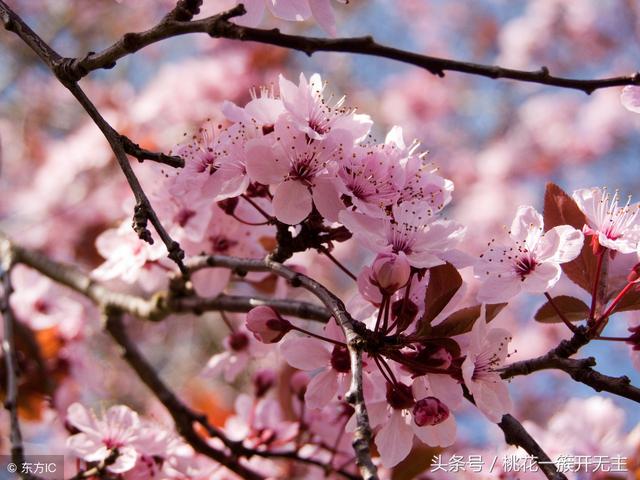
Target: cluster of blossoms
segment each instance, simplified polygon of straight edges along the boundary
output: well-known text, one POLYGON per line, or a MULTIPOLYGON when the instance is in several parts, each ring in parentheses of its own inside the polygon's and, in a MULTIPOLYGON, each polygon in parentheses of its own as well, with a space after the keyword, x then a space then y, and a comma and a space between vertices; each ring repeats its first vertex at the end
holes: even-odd
POLYGON ((211 466, 197 468, 198 461, 192 448, 183 441, 171 430, 159 424, 141 420, 136 412, 123 405, 111 406, 100 417, 77 402, 68 407, 67 418, 68 429, 73 433, 66 442, 69 452, 89 466, 102 466, 108 474, 112 474, 126 480, 161 479, 207 478, 207 474, 211 472, 211 466))
MULTIPOLYGON (((452 201, 453 183, 439 175, 414 143, 406 144, 400 127, 392 127, 382 144, 371 140, 372 119, 345 106, 344 98, 327 97, 319 74, 308 79, 302 74, 296 84, 280 76, 278 88, 261 88, 244 107, 227 102, 222 109, 226 119, 207 123, 175 152, 185 159, 185 167, 177 172, 162 172, 151 195, 163 224, 189 255, 218 254, 261 259, 281 241, 303 242, 297 252, 312 248, 327 254, 356 281, 357 290, 346 306, 366 344, 363 361, 365 400, 382 466, 392 468, 408 456, 416 438, 433 447, 448 447, 456 440, 455 412, 462 407, 465 387, 479 410, 494 423, 511 410, 509 391, 499 372, 509 354, 510 332, 487 325, 507 301, 522 291, 545 294, 560 280, 563 265, 583 254, 584 236, 590 237, 593 253, 603 259, 605 251, 636 254, 638 243, 637 205, 618 206, 618 198, 598 189, 579 190, 568 200, 582 216, 577 223, 546 225, 547 219, 530 206, 519 207, 505 242, 492 242, 479 259, 459 251, 466 228, 443 216, 443 210, 452 201), (334 244, 352 238, 369 252, 370 261, 356 276, 329 254, 334 244), (472 267, 481 284, 474 299, 469 299, 458 269, 472 267)), ((273 366, 285 362, 296 370, 290 386, 294 398, 286 411, 270 394, 277 376, 272 369, 255 375, 256 397, 240 396, 236 403, 236 415, 227 421, 228 435, 255 449, 285 450, 306 445, 309 457, 339 465, 338 457, 349 458, 349 445, 341 434, 354 428, 353 412, 345 399, 353 372, 343 329, 331 319, 321 330, 284 318, 270 306, 258 306, 249 312, 244 323, 224 316, 230 332, 223 342, 224 350, 210 358, 204 374, 233 382, 257 357, 273 366)), ((93 272, 102 281, 117 278, 132 283, 144 278, 144 286, 158 285, 172 268, 157 245, 142 244, 126 226, 101 234, 96 245, 107 261, 93 272)), ((229 269, 207 268, 193 272, 190 282, 198 296, 209 297, 259 282, 267 275, 248 274, 235 284, 229 269)), ((614 310, 615 300, 603 317, 614 310)), ((287 295, 285 285, 278 293, 287 295)))

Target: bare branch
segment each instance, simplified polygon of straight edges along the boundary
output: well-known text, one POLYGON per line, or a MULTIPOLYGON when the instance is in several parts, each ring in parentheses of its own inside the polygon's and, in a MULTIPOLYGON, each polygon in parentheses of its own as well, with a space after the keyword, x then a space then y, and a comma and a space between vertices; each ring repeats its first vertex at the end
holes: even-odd
POLYGON ((263 480, 264 477, 240 463, 235 456, 227 454, 209 445, 194 429, 194 422, 202 425, 210 435, 221 440, 227 447, 236 445, 227 439, 223 432, 208 423, 206 417, 191 410, 168 388, 128 336, 123 322, 121 313, 107 311, 105 329, 122 349, 122 356, 137 374, 140 379, 154 394, 167 409, 173 418, 177 430, 184 439, 198 452, 209 457, 244 478, 251 480, 263 480))
POLYGON ((160 152, 153 152, 142 148, 127 137, 123 135, 120 135, 120 141, 122 144, 126 153, 137 158, 139 162, 143 162, 145 160, 149 160, 164 164, 174 168, 180 168, 184 167, 184 159, 178 156, 167 155, 160 152))
POLYGON ((170 19, 166 17, 158 25, 144 32, 126 34, 113 45, 98 53, 92 53, 81 59, 71 59, 68 68, 74 78, 80 78, 93 70, 113 67, 118 60, 156 42, 176 36, 193 33, 206 33, 213 37, 256 42, 301 51, 309 55, 318 52, 341 52, 379 57, 414 65, 426 70, 442 78, 447 70, 494 79, 508 79, 523 82, 540 84, 562 88, 579 90, 589 94, 598 89, 629 85, 640 85, 640 71, 629 75, 596 79, 582 79, 566 78, 552 75, 546 67, 530 71, 512 69, 425 55, 399 49, 377 43, 371 36, 347 38, 322 38, 283 34, 278 29, 268 30, 239 26, 228 20, 244 13, 243 6, 239 5, 233 9, 217 15, 194 21, 181 21, 176 18, 170 19))
POLYGON ((506 379, 523 375, 528 375, 536 371, 548 369, 560 370, 566 372, 576 381, 589 386, 596 391, 606 391, 640 403, 640 389, 630 384, 630 380, 627 376, 613 377, 601 374, 593 369, 596 364, 595 358, 591 357, 583 359, 570 359, 551 354, 547 354, 536 358, 513 363, 505 367, 501 372, 502 378, 506 379))
POLYGON ((147 221, 151 222, 167 249, 171 259, 183 270, 183 263, 184 253, 177 242, 171 239, 159 220, 140 184, 127 158, 122 136, 112 128, 110 124, 104 119, 77 83, 78 78, 71 66, 73 59, 63 58, 26 25, 26 23, 1 0, 0 1, 0 16, 6 29, 15 33, 37 54, 56 76, 61 83, 71 92, 101 131, 109 143, 137 201, 134 217, 134 228, 140 238, 148 242, 153 243, 152 235, 146 227, 147 221))
POLYGON ((549 480, 566 480, 566 476, 558 470, 556 466, 540 446, 526 430, 519 421, 509 414, 505 414, 498 425, 504 432, 506 443, 521 447, 530 455, 536 458, 536 461, 542 471, 549 480))
POLYGON ((210 311, 247 312, 256 306, 268 305, 282 314, 300 318, 325 322, 331 317, 330 313, 325 307, 302 301, 271 299, 259 297, 241 296, 221 294, 212 298, 203 298, 196 296, 173 297, 166 291, 157 292, 148 299, 128 294, 113 291, 95 281, 72 265, 57 262, 40 253, 14 245, 0 231, 0 242, 5 242, 14 258, 14 263, 21 263, 36 270, 45 276, 81 294, 103 308, 114 308, 143 320, 159 321, 172 314, 185 313, 199 314, 210 311))
POLYGON ((4 405, 10 416, 10 437, 12 462, 17 465, 20 470, 24 460, 24 452, 18 414, 18 370, 14 334, 15 318, 10 303, 10 297, 13 290, 10 275, 15 261, 9 244, 0 238, 0 276, 2 292, 0 299, 0 313, 2 313, 4 329, 4 337, 2 341, 2 350, 4 358, 6 373, 6 394, 4 405))

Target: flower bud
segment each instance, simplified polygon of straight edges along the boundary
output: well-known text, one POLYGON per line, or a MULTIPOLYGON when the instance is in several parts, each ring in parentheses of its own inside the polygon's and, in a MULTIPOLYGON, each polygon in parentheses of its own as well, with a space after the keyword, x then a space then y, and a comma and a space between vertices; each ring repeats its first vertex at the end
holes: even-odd
POLYGON ((297 371, 291 376, 290 383, 290 387, 292 392, 300 401, 304 401, 304 396, 310 379, 307 373, 302 371, 297 371))
POLYGON ((389 295, 406 285, 410 275, 411 269, 409 262, 403 254, 399 255, 391 254, 379 254, 372 265, 372 281, 380 288, 382 292, 389 295))
POLYGON ((350 358, 348 350, 345 346, 335 345, 332 352, 330 361, 332 368, 338 372, 345 373, 350 372, 350 358))
POLYGON ((421 427, 426 426, 431 426, 439 424, 446 420, 450 414, 448 407, 438 399, 434 397, 427 397, 418 401, 413 408, 413 417, 416 424, 421 427))
POLYGON ((274 385, 276 380, 276 376, 273 370, 268 369, 264 369, 256 373, 253 378, 253 381, 255 389, 255 394, 256 398, 260 398, 264 396, 274 385))
POLYGON ((264 343, 276 343, 280 341, 286 333, 292 329, 291 323, 283 318, 274 310, 267 306, 259 306, 248 312, 246 322, 247 327, 253 334, 256 339, 264 343))
POLYGON ((249 339, 245 333, 241 332, 234 332, 227 337, 228 344, 230 349, 234 351, 241 351, 248 347, 249 339))

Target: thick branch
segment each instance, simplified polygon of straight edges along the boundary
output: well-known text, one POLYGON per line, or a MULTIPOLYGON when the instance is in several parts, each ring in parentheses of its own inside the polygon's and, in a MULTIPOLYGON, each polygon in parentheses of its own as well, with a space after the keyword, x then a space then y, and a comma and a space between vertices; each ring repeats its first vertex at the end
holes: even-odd
POLYGON ((10 303, 10 297, 13 290, 11 282, 10 273, 15 262, 9 244, 0 238, 0 275, 2 294, 0 298, 0 312, 3 318, 4 332, 4 337, 2 341, 2 350, 4 358, 6 374, 6 394, 4 404, 5 409, 9 412, 10 420, 10 433, 11 455, 12 462, 17 465, 20 470, 24 460, 24 454, 21 431, 18 416, 18 371, 14 334, 15 318, 10 303))
POLYGON ((546 67, 531 71, 518 70, 419 54, 395 48, 377 43, 372 37, 338 38, 331 39, 282 34, 277 29, 267 30, 240 26, 228 21, 233 17, 244 14, 240 5, 233 9, 217 15, 194 21, 174 21, 166 18, 153 28, 143 32, 126 34, 115 44, 96 54, 90 54, 81 59, 73 59, 69 65, 69 69, 75 77, 80 78, 93 70, 113 67, 118 60, 147 46, 171 37, 193 33, 206 33, 213 37, 262 43, 300 51, 310 55, 316 52, 340 52, 366 55, 389 59, 417 66, 441 77, 448 71, 452 71, 495 79, 505 79, 579 90, 589 94, 598 89, 628 85, 640 85, 640 73, 623 76, 595 79, 582 79, 566 78, 552 75, 546 67))
POLYGON ((194 429, 194 423, 200 423, 210 435, 220 439, 228 446, 232 444, 221 431, 208 423, 204 415, 193 412, 167 387, 128 336, 120 312, 107 312, 105 329, 122 349, 123 357, 134 370, 138 376, 168 410, 174 420, 176 429, 185 440, 198 452, 209 457, 244 478, 251 480, 263 480, 262 476, 240 463, 236 458, 214 448, 209 445, 194 429))
POLYGON ((498 425, 504 432, 506 443, 521 447, 531 456, 535 457, 540 469, 549 480, 566 480, 566 476, 558 470, 556 466, 536 441, 526 430, 519 421, 509 414, 505 414, 498 425))
POLYGON ((330 312, 324 307, 307 302, 221 294, 212 298, 204 298, 193 296, 172 298, 168 292, 158 292, 149 299, 110 290, 92 279, 73 266, 52 260, 43 254, 11 244, 7 237, 0 231, 0 242, 5 242, 10 251, 15 263, 21 263, 30 267, 58 283, 67 287, 88 298, 102 308, 114 308, 144 320, 159 321, 174 313, 193 313, 198 314, 210 311, 246 312, 259 305, 269 305, 283 315, 289 315, 301 318, 326 322, 331 316, 330 312))
MULTIPOLYGON (((61 83, 71 92, 101 131, 109 143, 124 174, 133 192, 137 202, 134 218, 134 228, 142 240, 154 243, 151 234, 146 228, 147 220, 151 222, 167 249, 170 258, 176 262, 180 269, 184 269, 183 261, 184 253, 177 242, 171 239, 159 220, 140 184, 127 158, 123 137, 111 127, 98 111, 77 83, 78 77, 74 75, 74 70, 70 66, 72 59, 63 58, 26 25, 23 20, 8 7, 4 1, 0 0, 0 16, 6 29, 15 33, 37 54, 56 76, 61 83)), ((130 149, 135 150, 136 145, 129 141, 133 145, 129 145, 130 149)))
POLYGON ((552 353, 550 353, 537 358, 513 363, 505 367, 501 373, 502 378, 506 379, 522 375, 528 375, 536 371, 548 369, 560 370, 566 372, 576 381, 589 386, 596 391, 606 391, 635 401, 640 403, 640 389, 630 384, 630 380, 627 376, 615 377, 604 375, 591 368, 596 365, 596 360, 592 357, 581 359, 570 359, 560 357, 552 353))

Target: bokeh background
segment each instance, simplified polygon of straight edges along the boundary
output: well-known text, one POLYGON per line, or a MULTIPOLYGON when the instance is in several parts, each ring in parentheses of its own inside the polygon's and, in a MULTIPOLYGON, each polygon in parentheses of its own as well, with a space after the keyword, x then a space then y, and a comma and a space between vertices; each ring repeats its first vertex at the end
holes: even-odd
MULTIPOLYGON (((455 181, 455 195, 446 215, 468 225, 467 252, 478 255, 488 240, 501 235, 520 204, 531 204, 541 210, 545 183, 551 180, 569 192, 580 187, 601 186, 640 198, 640 117, 620 106, 620 88, 602 89, 589 96, 579 91, 450 73, 443 78, 391 60, 323 52, 310 57, 274 47, 192 35, 162 42, 121 60, 112 70, 94 72, 80 83, 115 128, 148 149, 169 151, 207 119, 220 118, 222 101, 247 102, 251 87, 276 84, 279 72, 294 80, 301 73, 321 72, 331 91, 374 119, 374 136, 381 141, 391 125, 402 125, 407 140, 417 139, 444 176, 455 181)), ((95 247, 96 236, 131 215, 132 196, 104 138, 69 94, 16 36, 0 33, 0 227, 17 242, 90 270, 103 262, 95 247)), ((458 0, 351 0, 347 6, 334 1, 339 36, 372 35, 381 43, 431 55, 532 70, 545 66, 555 75, 588 78, 628 74, 640 69, 640 4, 632 0, 458 0)), ((160 418, 165 414, 119 360, 109 340, 100 331, 99 317, 90 305, 58 287, 56 317, 43 320, 34 315, 22 319, 33 331, 43 351, 55 389, 46 391, 35 379, 23 411, 27 447, 49 449, 53 438, 65 437, 61 413, 71 401, 127 403, 160 418)), ((593 423, 574 433, 576 439, 595 431, 591 454, 629 454, 637 444, 640 410, 633 402, 601 393, 605 401, 587 400, 596 393, 560 373, 543 372, 511 381, 517 417, 534 423, 544 437, 554 438, 552 420, 578 415, 593 423)), ((124 33, 152 27, 173 5, 170 0, 15 0, 10 3, 41 36, 65 56, 80 56, 111 44, 124 33)), ((220 348, 220 320, 214 313, 200 317, 179 316, 154 326, 135 324, 135 336, 161 373, 190 402, 221 424, 248 377, 231 386, 197 375, 207 359, 220 348)), ((567 336, 566 327, 533 322, 533 314, 545 299, 528 297, 515 301, 496 321, 514 332, 513 361, 539 355, 567 336)), ((474 410, 462 414, 460 439, 453 451, 501 450, 500 432, 474 410)), ((600 372, 628 376, 638 386, 640 377, 632 365, 629 346, 621 343, 593 342, 582 353, 597 356, 600 372)), ((328 264, 315 258, 312 273, 349 297, 351 286, 328 264)), ((261 26, 280 28, 283 32, 326 36, 313 22, 290 23, 266 16, 261 26)), ((26 270, 17 284, 30 292, 54 288, 26 270)), ((365 257, 355 246, 343 246, 336 252, 355 270, 365 257)), ((623 336, 635 315, 616 315, 606 334, 623 336)), ((203 14, 218 12, 233 5, 233 1, 205 0, 203 14)), ((553 293, 586 297, 568 281, 559 283, 553 293)), ((133 165, 144 183, 153 181, 152 166, 133 165)), ((7 449, 7 433, 3 417, 0 448, 7 449)), ((300 254, 295 261, 309 264, 309 258, 300 254)), ((473 285, 471 271, 464 277, 473 285)), ((114 288, 133 288, 115 283, 114 288)))

